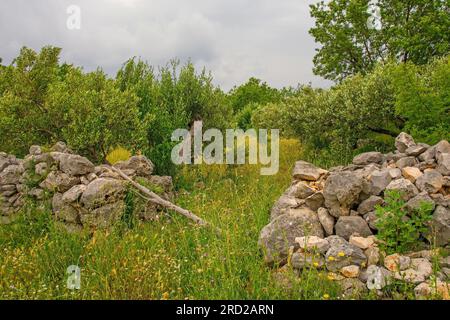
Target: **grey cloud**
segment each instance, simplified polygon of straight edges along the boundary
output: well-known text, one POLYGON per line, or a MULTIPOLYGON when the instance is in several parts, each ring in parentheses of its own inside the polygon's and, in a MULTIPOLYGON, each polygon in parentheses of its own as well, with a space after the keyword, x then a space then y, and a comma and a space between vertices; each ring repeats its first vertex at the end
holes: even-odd
POLYGON ((277 1, 257 0, 192 0, 188 1, 160 0, 90 0, 43 0, 39 1, 11 0, 1 0, 0 8, 0 55, 7 64, 17 55, 21 47, 25 45, 37 50, 47 44, 63 47, 62 60, 82 66, 87 70, 93 70, 99 66, 113 76, 124 61, 133 56, 139 56, 155 65, 163 65, 172 58, 191 59, 196 66, 205 67, 213 73, 215 83, 226 89, 246 81, 251 76, 259 77, 274 86, 279 87, 311 82, 315 86, 329 86, 330 82, 312 75, 312 59, 316 45, 307 32, 314 23, 309 16, 308 4, 316 1, 281 0, 277 1), (66 29, 67 7, 73 3, 81 8, 81 30, 70 30, 66 29))

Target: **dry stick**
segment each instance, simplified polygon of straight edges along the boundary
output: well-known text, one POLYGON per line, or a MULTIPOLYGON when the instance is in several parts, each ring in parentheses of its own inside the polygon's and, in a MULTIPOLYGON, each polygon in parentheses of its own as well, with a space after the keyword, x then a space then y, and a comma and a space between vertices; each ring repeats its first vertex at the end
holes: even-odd
MULTIPOLYGON (((156 194, 140 184, 134 181, 128 176, 119 169, 111 165, 111 169, 120 175, 123 179, 127 180, 130 184, 143 193, 150 197, 148 200, 171 210, 175 211, 192 220, 198 224, 204 226, 209 226, 210 224, 205 221, 191 212, 172 203, 160 197, 156 194)), ((215 229, 220 233, 220 229, 215 229)))

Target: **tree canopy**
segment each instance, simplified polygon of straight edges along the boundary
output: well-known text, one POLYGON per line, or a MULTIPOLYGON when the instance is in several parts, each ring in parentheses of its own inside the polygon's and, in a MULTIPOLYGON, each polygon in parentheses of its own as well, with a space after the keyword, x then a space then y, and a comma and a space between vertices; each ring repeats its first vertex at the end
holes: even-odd
POLYGON ((415 64, 427 64, 433 57, 446 55, 450 48, 450 16, 449 12, 450 4, 449 0, 380 0, 375 2, 368 0, 332 0, 323 1, 310 6, 311 15, 315 20, 315 26, 310 29, 310 33, 321 46, 314 58, 314 73, 328 79, 339 81, 357 73, 366 74, 372 70, 378 62, 393 59, 403 62, 411 62, 415 64), (372 23, 374 19, 378 20, 377 27, 372 23))

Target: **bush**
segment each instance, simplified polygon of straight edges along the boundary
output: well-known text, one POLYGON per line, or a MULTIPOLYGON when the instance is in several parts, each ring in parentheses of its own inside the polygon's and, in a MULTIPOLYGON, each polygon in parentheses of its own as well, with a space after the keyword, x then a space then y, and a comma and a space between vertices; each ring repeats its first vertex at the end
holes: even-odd
POLYGON ((28 48, 24 48, 10 66, 0 68, 0 130, 2 137, 0 149, 21 156, 25 156, 31 144, 49 145, 59 140, 67 142, 74 151, 87 156, 94 161, 102 161, 111 147, 122 145, 132 150, 141 149, 146 139, 144 131, 148 124, 149 117, 140 117, 137 107, 138 100, 135 94, 127 90, 121 91, 116 87, 116 83, 99 70, 85 74, 81 69, 65 64, 59 64, 60 48, 44 47, 39 54, 28 48))
POLYGON ((156 164, 156 173, 174 175, 176 167, 172 164, 170 156, 172 147, 171 136, 174 130, 180 128, 187 128, 193 119, 202 119, 204 128, 229 128, 232 117, 232 111, 227 102, 224 94, 220 89, 213 87, 212 78, 204 69, 198 74, 191 61, 181 66, 178 60, 173 60, 166 66, 160 69, 159 73, 155 74, 151 66, 141 60, 129 59, 117 74, 116 79, 119 88, 125 92, 128 90, 132 92, 139 98, 138 107, 142 117, 150 115, 151 119, 146 129, 147 145, 143 152, 156 164))
POLYGON ((416 139, 432 144, 442 139, 449 139, 450 125, 450 80, 450 68, 449 55, 424 66, 417 66, 410 64, 397 65, 391 62, 379 64, 367 75, 357 75, 350 77, 328 90, 303 87, 284 101, 266 105, 254 110, 252 117, 252 124, 257 127, 283 127, 282 134, 286 136, 294 135, 302 141, 312 158, 323 155, 327 163, 342 164, 349 161, 353 155, 362 152, 375 150, 383 152, 391 150, 394 138, 402 131, 410 132, 416 139))
POLYGON ((410 63, 399 65, 395 70, 393 77, 394 85, 396 96, 395 110, 397 115, 405 119, 405 125, 404 129, 413 135, 418 140, 432 144, 436 143, 442 139, 450 140, 450 56, 446 56, 431 63, 425 66, 417 66, 410 63))
POLYGON ((433 208, 431 204, 427 202, 423 202, 418 209, 408 216, 405 206, 405 202, 398 191, 387 191, 385 195, 385 206, 376 206, 376 215, 377 219, 376 226, 378 230, 377 238, 383 241, 379 246, 389 254, 394 253, 402 253, 413 249, 419 243, 419 239, 427 230, 427 223, 431 220, 431 216, 433 208))

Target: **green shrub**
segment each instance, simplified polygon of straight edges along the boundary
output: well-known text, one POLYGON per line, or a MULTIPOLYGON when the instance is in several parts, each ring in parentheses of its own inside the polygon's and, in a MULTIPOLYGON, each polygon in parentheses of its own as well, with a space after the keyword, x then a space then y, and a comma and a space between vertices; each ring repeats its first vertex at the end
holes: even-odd
POLYGON ((432 209, 432 203, 424 202, 420 205, 418 209, 413 211, 409 216, 400 192, 394 190, 385 192, 385 206, 376 206, 376 218, 377 216, 376 226, 378 230, 377 238, 383 241, 379 246, 388 253, 402 253, 412 249, 420 243, 419 239, 427 230, 427 224, 431 219, 432 209))
POLYGON ((393 74, 393 78, 396 97, 395 108, 397 115, 405 119, 405 130, 410 133, 420 141, 432 144, 436 143, 442 139, 450 140, 450 55, 436 60, 425 66, 417 66, 410 63, 399 65, 393 74))

